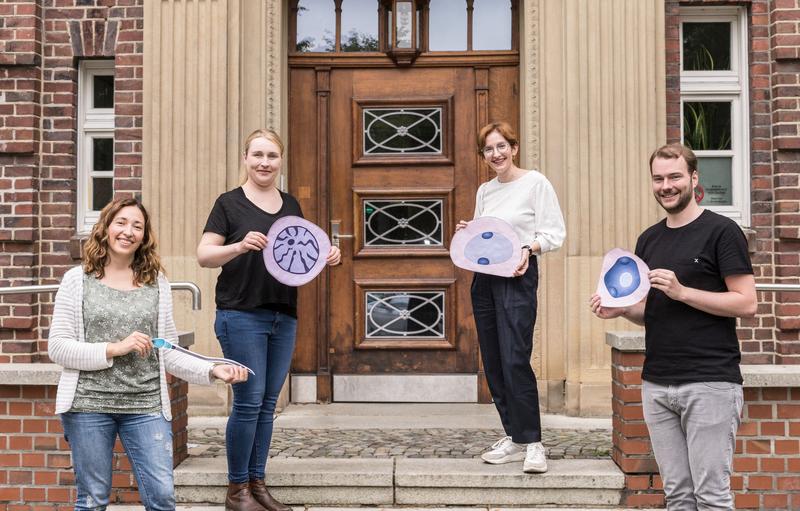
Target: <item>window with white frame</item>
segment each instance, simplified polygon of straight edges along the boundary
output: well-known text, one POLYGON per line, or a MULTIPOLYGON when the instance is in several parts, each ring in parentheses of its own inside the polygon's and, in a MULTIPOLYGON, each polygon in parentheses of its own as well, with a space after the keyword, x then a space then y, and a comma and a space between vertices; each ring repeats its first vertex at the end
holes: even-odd
POLYGON ((747 18, 745 9, 736 7, 692 8, 681 8, 681 71, 680 75, 682 128, 682 142, 692 148, 698 158, 700 205, 729 217, 745 227, 750 223, 750 190, 747 37, 747 18))
POLYGON ((77 226, 79 232, 88 232, 97 220, 101 209, 113 198, 114 152, 114 60, 90 60, 81 62, 79 67, 78 98, 78 144, 77 151, 78 185, 77 226))

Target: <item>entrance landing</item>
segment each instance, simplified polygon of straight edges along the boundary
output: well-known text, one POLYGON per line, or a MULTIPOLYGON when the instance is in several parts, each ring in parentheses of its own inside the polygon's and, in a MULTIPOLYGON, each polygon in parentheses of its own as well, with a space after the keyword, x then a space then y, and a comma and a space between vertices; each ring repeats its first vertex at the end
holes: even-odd
MULTIPOLYGON (((504 435, 499 419, 493 405, 469 404, 350 404, 337 403, 326 405, 290 405, 276 418, 270 458, 477 458, 493 443, 504 435)), ((543 441, 550 459, 609 459, 611 448, 611 420, 601 418, 585 418, 545 415, 543 419, 543 441)), ((189 452, 191 456, 214 457, 224 456, 225 417, 191 417, 189 421, 189 452)))

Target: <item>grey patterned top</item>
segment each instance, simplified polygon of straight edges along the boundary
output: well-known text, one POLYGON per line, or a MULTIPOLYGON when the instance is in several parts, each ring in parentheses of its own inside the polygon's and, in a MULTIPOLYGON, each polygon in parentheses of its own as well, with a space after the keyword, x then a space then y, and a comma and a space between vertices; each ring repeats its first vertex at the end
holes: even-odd
MULTIPOLYGON (((70 411, 79 412, 143 414, 145 413, 161 413, 158 350, 152 350, 145 359, 134 352, 115 358, 112 367, 96 371, 81 371, 74 400, 70 411)), ((126 292, 108 287, 91 275, 84 275, 83 316, 86 343, 118 342, 137 330, 151 336, 156 336, 159 292, 157 285, 146 286, 126 292)))

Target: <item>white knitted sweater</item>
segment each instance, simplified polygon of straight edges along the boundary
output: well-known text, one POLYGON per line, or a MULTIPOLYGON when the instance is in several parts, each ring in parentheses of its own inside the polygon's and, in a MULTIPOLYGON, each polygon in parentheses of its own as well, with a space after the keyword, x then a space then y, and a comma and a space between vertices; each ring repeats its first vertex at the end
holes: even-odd
MULTIPOLYGON (((65 273, 56 296, 48 342, 48 353, 51 360, 64 368, 61 375, 57 391, 55 414, 60 414, 70 410, 75 395, 80 371, 92 371, 105 369, 113 365, 113 359, 106 359, 106 343, 85 343, 82 305, 83 301, 83 270, 79 265, 65 273)), ((171 410, 166 377, 167 372, 191 383, 204 384, 211 384, 213 380, 210 373, 213 364, 173 350, 159 349, 160 390, 162 413, 167 420, 171 420, 171 410)), ((177 331, 174 322, 170 284, 165 276, 160 274, 158 278, 159 298, 157 328, 158 336, 170 340, 177 339, 177 331)))

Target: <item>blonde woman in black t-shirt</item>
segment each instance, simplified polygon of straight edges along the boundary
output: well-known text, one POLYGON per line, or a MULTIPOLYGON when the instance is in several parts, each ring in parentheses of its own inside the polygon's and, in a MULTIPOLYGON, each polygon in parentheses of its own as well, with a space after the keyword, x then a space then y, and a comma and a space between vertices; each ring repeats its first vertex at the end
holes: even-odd
MULTIPOLYGON (((273 223, 285 215, 303 216, 298 200, 277 188, 285 147, 275 131, 262 129, 250 134, 245 141, 243 156, 245 179, 242 185, 218 197, 209 216, 197 252, 200 266, 213 268, 222 267, 216 286, 216 307, 215 332, 226 357, 245 364, 256 372, 246 382, 233 386, 234 398, 233 409, 227 425, 226 440, 229 485, 225 504, 228 511, 290 511, 290 507, 275 500, 264 486, 265 468, 272 434, 275 405, 289 369, 294 348, 297 319, 297 290, 277 281, 266 271, 261 252, 270 243, 266 235, 273 223)), ((328 265, 340 264, 340 253, 338 247, 332 247, 326 259, 328 265)))

